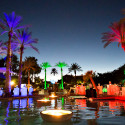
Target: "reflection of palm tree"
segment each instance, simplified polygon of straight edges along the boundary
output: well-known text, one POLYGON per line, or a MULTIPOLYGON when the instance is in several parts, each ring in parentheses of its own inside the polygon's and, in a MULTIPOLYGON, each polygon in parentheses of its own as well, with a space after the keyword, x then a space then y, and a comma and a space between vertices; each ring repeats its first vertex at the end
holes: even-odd
POLYGON ((28 47, 32 48, 33 49, 38 52, 38 49, 31 44, 36 43, 37 43, 38 40, 36 39, 32 39, 31 34, 31 32, 28 32, 28 29, 20 31, 18 29, 18 34, 16 34, 14 38, 14 42, 17 43, 20 55, 20 58, 19 71, 18 83, 19 91, 21 91, 21 84, 22 70, 22 56, 25 48, 28 47))
POLYGON ((68 65, 64 62, 60 62, 55 65, 61 68, 61 89, 63 89, 63 67, 66 67, 68 65))
POLYGON ((110 43, 114 42, 118 42, 118 47, 121 43, 121 46, 124 50, 125 52, 125 23, 116 23, 118 22, 114 23, 110 26, 109 27, 111 30, 112 31, 108 32, 103 33, 102 42, 106 42, 104 46, 104 48, 110 44, 110 43))
POLYGON ((17 16, 16 17, 15 12, 11 12, 13 13, 8 15, 5 13, 4 14, 5 19, 3 20, 0 19, 0 26, 4 31, 0 34, 3 34, 7 32, 8 32, 8 36, 9 38, 8 43, 7 47, 8 45, 7 52, 7 56, 6 71, 6 82, 5 86, 6 90, 6 93, 10 93, 10 82, 11 78, 10 75, 11 61, 11 46, 12 38, 15 33, 15 31, 19 29, 24 28, 24 26, 18 26, 20 23, 22 19, 22 18, 21 16, 17 16))
POLYGON ((76 72, 78 71, 82 71, 81 67, 76 63, 75 63, 71 64, 71 65, 69 69, 69 73, 70 72, 74 71, 75 77, 75 83, 76 81, 76 72))
POLYGON ((51 73, 52 74, 55 76, 55 74, 58 74, 58 72, 56 68, 52 68, 51 73))
POLYGON ((27 74, 28 72, 28 89, 29 91, 30 81, 30 73, 32 70, 35 71, 35 67, 34 67, 36 63, 35 61, 30 58, 27 58, 26 56, 24 63, 23 62, 23 66, 22 70, 26 72, 27 74))
POLYGON ((43 70, 44 68, 45 72, 45 76, 44 85, 44 89, 47 89, 46 80, 46 69, 52 66, 48 63, 50 62, 45 62, 40 65, 43 70))

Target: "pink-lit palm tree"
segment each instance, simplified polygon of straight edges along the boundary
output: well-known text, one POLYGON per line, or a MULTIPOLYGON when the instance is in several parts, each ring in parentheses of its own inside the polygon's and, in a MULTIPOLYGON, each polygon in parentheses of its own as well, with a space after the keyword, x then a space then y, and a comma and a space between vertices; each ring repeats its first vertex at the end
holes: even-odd
POLYGON ((32 33, 27 31, 29 30, 27 29, 25 29, 21 31, 19 29, 18 32, 14 37, 14 42, 17 46, 18 51, 19 49, 20 57, 19 70, 18 85, 20 93, 21 91, 21 85, 22 71, 22 58, 24 51, 24 49, 28 47, 33 49, 39 53, 38 49, 31 44, 33 44, 38 42, 38 39, 32 39, 32 33))
POLYGON ((104 48, 108 46, 110 43, 114 42, 118 42, 118 48, 121 43, 121 46, 125 52, 125 23, 121 22, 123 23, 116 22, 114 23, 112 23, 110 27, 109 25, 109 27, 111 31, 103 33, 102 42, 107 42, 104 44, 104 48))
POLYGON ((24 26, 19 26, 20 22, 22 21, 22 17, 20 16, 16 16, 14 11, 13 13, 12 11, 12 13, 8 15, 9 14, 4 13, 4 20, 0 19, 0 26, 3 30, 3 33, 2 31, 1 35, 5 33, 8 33, 9 41, 8 39, 7 50, 7 55, 6 70, 6 82, 5 86, 6 90, 6 94, 10 94, 10 87, 11 89, 10 82, 11 78, 10 74, 11 60, 11 51, 12 53, 11 48, 11 44, 13 35, 17 32, 14 31, 18 31, 16 30, 26 27, 24 26))

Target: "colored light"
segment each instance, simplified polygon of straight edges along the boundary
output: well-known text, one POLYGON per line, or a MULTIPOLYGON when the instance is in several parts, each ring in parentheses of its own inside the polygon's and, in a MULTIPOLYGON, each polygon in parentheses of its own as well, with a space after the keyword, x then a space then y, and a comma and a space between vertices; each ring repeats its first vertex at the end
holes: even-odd
POLYGON ((9 83, 12 85, 14 85, 14 82, 12 81, 9 83))
POLYGON ((55 98, 53 97, 58 97, 53 94, 50 96, 49 97, 55 98))
POLYGON ((45 110, 47 111, 42 111, 43 114, 45 114, 57 116, 65 115, 73 113, 71 111, 63 110, 45 110))

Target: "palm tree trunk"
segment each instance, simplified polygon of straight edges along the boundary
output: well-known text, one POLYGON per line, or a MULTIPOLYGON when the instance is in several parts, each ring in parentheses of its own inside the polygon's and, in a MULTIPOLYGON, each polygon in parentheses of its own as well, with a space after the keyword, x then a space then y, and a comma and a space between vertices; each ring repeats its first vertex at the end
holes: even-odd
POLYGON ((63 90, 63 69, 61 67, 61 87, 63 90))
POLYGON ((11 84, 10 86, 11 77, 10 73, 11 63, 11 40, 12 36, 11 32, 8 33, 9 39, 8 44, 7 55, 6 68, 6 81, 5 88, 6 88, 5 92, 6 94, 10 94, 11 90, 11 84))
POLYGON ((22 60, 23 48, 21 46, 20 51, 20 58, 19 71, 18 81, 19 93, 21 93, 21 85, 22 73, 22 60))
POLYGON ((30 81, 30 69, 28 72, 28 91, 29 93, 30 81))
POLYGON ((97 97, 99 97, 99 92, 95 83, 92 77, 90 75, 90 79, 93 85, 96 90, 97 94, 97 97))
POLYGON ((48 88, 46 86, 46 68, 45 70, 45 78, 44 85, 44 89, 48 88))
POLYGON ((77 81, 76 80, 76 70, 74 71, 75 75, 75 85, 77 81))

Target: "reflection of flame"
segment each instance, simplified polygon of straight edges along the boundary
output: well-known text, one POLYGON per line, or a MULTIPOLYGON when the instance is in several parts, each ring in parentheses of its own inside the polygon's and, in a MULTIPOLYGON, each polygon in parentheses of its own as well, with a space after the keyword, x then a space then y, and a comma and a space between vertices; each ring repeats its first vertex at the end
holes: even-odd
POLYGON ((50 96, 48 97, 58 97, 53 94, 50 96))
POLYGON ((36 101, 46 102, 50 102, 50 100, 46 99, 40 99, 42 100, 38 100, 36 101))
POLYGON ((73 112, 66 110, 45 110, 47 111, 42 111, 43 114, 54 115, 54 116, 58 116, 70 114, 73 112))

